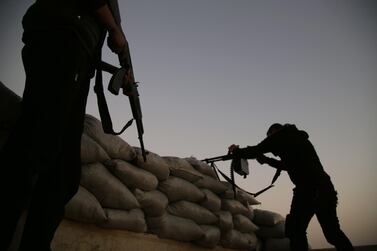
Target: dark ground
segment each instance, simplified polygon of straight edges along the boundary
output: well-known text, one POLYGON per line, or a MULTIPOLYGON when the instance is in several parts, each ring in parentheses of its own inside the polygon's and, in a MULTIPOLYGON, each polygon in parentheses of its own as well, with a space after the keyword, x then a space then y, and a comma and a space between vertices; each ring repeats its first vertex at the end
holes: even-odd
MULTIPOLYGON (((373 245, 369 246, 363 246, 355 247, 355 251, 377 251, 377 245, 373 245)), ((315 251, 336 251, 336 249, 314 249, 316 250, 312 250, 315 251)))

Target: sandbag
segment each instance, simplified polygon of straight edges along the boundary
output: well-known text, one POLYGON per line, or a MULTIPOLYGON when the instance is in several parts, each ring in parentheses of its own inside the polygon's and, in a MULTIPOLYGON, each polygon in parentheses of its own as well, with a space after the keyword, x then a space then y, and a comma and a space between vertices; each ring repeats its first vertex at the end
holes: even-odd
MULTIPOLYGON (((257 200, 256 200, 254 196, 248 193, 242 189, 240 188, 235 187, 236 193, 236 200, 240 201, 243 205, 257 205, 262 204, 257 200)), ((226 181, 222 181, 222 185, 223 183, 227 188, 221 195, 222 198, 227 199, 234 199, 234 190, 233 185, 226 181)))
POLYGON ((235 249, 242 249, 253 250, 256 248, 258 241, 257 237, 256 237, 255 233, 251 232, 252 233, 242 233, 234 229, 229 231, 222 235, 221 239, 221 243, 223 247, 235 249))
POLYGON ((202 179, 201 179, 194 183, 197 187, 201 188, 205 188, 210 190, 216 194, 220 194, 227 190, 227 187, 220 181, 214 178, 207 175, 203 175, 202 179))
POLYGON ((259 228, 256 232, 257 236, 261 238, 285 238, 285 221, 282 221, 273 226, 260 226, 259 228))
POLYGON ((245 205, 260 205, 261 203, 252 195, 241 189, 237 189, 237 198, 239 201, 245 205))
POLYGON ((189 157, 184 159, 191 164, 196 170, 205 175, 209 176, 213 178, 218 179, 218 178, 213 168, 206 163, 199 160, 194 157, 189 157))
POLYGON ((217 211, 219 212, 215 212, 215 216, 216 214, 218 218, 218 225, 221 230, 221 231, 225 232, 230 230, 233 229, 234 225, 233 224, 233 219, 232 214, 228 211, 217 211))
POLYGON ((263 250, 266 251, 290 251, 290 242, 288 238, 269 238, 264 241, 264 246, 263 250))
POLYGON ((166 161, 170 171, 170 175, 181 178, 190 182, 194 182, 202 178, 202 174, 194 169, 185 159, 176 157, 166 156, 162 158, 166 161))
POLYGON ((143 211, 140 209, 133 209, 129 211, 124 210, 112 209, 104 208, 105 212, 107 216, 107 221, 104 222, 98 225, 105 228, 118 229, 123 229, 135 232, 142 233, 147 231, 147 227, 143 211))
POLYGON ((203 238, 199 240, 194 242, 196 244, 200 246, 208 248, 212 248, 216 247, 219 242, 221 237, 221 233, 219 228, 211 225, 200 225, 200 226, 204 233, 204 237, 203 238))
POLYGON ((128 210, 141 207, 138 202, 134 196, 125 185, 114 176, 100 163, 95 163, 82 166, 82 174, 80 184, 93 194, 104 208, 108 208, 128 210))
POLYGON ((146 219, 149 230, 153 233, 157 235, 161 238, 165 238, 172 239, 180 241, 186 241, 186 242, 199 240, 205 237, 204 231, 193 221, 189 219, 182 218, 168 214, 164 214, 163 216, 157 217, 147 217, 146 219))
POLYGON ((97 142, 84 133, 81 138, 81 163, 85 164, 99 162, 105 162, 105 161, 110 159, 109 155, 106 152, 97 142))
POLYGON ((103 209, 98 201, 95 196, 85 189, 84 187, 80 186, 76 194, 72 198, 65 206, 65 217, 69 219, 81 222, 99 224, 104 222, 108 219, 103 209))
POLYGON ((146 215, 151 217, 155 217, 163 215, 166 211, 166 208, 168 204, 168 199, 166 195, 161 192, 157 190, 151 191, 146 192, 139 189, 135 189, 134 194, 140 205, 142 209, 146 215))
POLYGON ((203 202, 200 202, 200 205, 204 207, 213 212, 216 212, 220 210, 221 208, 221 199, 215 194, 211 191, 207 189, 201 189, 201 190, 205 195, 203 202))
POLYGON ((176 216, 193 220, 195 222, 200 225, 213 224, 218 222, 218 218, 211 212, 207 209, 197 204, 190 202, 182 200, 180 201, 169 204, 167 208, 167 212, 171 214, 176 216))
POLYGON ((193 202, 199 202, 204 200, 205 196, 203 192, 197 187, 189 182, 180 178, 172 176, 171 175, 168 179, 159 183, 158 189, 165 194, 168 198, 170 202, 172 202, 180 200, 185 200, 193 202))
POLYGON ((267 210, 258 209, 254 209, 254 217, 253 222, 259 226, 273 226, 282 221, 284 221, 284 217, 278 213, 267 210))
POLYGON ((249 209, 246 207, 240 202, 236 200, 230 199, 222 199, 221 202, 222 202, 221 209, 226 211, 230 211, 233 215, 240 214, 244 214, 242 215, 248 216, 249 212, 249 209))
POLYGON ((156 177, 151 173, 145 170, 135 166, 130 163, 117 159, 119 160, 112 160, 105 163, 106 167, 124 184, 129 188, 136 188, 141 189, 145 191, 151 191, 156 189, 158 185, 158 181, 156 177))
POLYGON ((148 151, 147 152, 147 160, 145 163, 142 156, 141 149, 137 147, 133 147, 136 153, 136 157, 134 161, 132 162, 133 164, 150 172, 156 176, 159 181, 161 181, 165 180, 169 177, 170 171, 168 166, 166 162, 162 157, 155 153, 148 151))
POLYGON ((12 91, 8 88, 0 81, 0 149, 3 147, 8 138, 10 132, 21 114, 22 106, 22 99, 12 91))
POLYGON ((254 232, 260 228, 256 225, 250 220, 245 216, 240 214, 239 214, 233 216, 233 220, 234 228, 235 229, 243 233, 247 233, 254 232))
POLYGON ((136 158, 136 154, 134 149, 126 142, 118 136, 107 134, 103 131, 102 125, 100 121, 96 118, 92 116, 87 114, 85 118, 84 125, 84 132, 93 139, 100 144, 112 159, 122 159, 128 161, 130 161, 136 158))
POLYGON ((246 215, 252 222, 255 216, 254 212, 254 208, 252 206, 248 206, 248 214, 246 215))

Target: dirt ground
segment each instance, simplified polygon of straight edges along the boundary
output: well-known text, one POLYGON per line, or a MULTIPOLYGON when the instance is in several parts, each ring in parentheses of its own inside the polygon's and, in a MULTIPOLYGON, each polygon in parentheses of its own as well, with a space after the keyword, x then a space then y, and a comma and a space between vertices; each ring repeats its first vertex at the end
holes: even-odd
MULTIPOLYGON (((377 245, 374 245, 370 246, 363 246, 355 247, 355 251, 377 251, 377 245)), ((317 250, 312 250, 315 251, 336 251, 336 249, 315 249, 317 250)))

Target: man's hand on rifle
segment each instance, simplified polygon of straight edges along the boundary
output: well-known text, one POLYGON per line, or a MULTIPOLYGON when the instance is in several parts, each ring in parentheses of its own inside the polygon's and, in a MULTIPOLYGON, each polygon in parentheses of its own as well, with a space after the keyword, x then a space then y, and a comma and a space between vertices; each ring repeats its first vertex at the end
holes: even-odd
POLYGON ((123 48, 118 54, 120 65, 121 63, 122 68, 126 69, 127 72, 124 76, 123 83, 122 87, 124 96, 125 95, 130 96, 134 94, 132 91, 134 89, 132 85, 136 83, 134 78, 133 71, 130 61, 130 53, 129 48, 127 40, 126 43, 123 48))
POLYGON ((239 145, 237 145, 233 144, 229 146, 228 149, 228 154, 233 154, 236 149, 239 149, 239 145))
POLYGON ((263 164, 267 163, 267 162, 269 158, 262 154, 260 155, 258 155, 256 159, 257 160, 259 164, 263 165, 263 164))
POLYGON ((131 85, 137 84, 136 83, 134 79, 133 73, 131 69, 128 69, 127 73, 124 76, 123 85, 122 87, 124 96, 125 95, 130 96, 134 94, 132 91, 133 89, 131 85))

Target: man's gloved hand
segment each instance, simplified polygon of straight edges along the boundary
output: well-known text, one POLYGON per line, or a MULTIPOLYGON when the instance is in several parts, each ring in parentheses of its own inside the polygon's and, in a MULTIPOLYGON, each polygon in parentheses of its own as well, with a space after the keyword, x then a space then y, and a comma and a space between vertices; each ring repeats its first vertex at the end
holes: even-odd
POLYGON ((258 162, 258 163, 262 165, 263 164, 267 163, 268 157, 264 156, 266 155, 260 154, 262 155, 258 155, 256 159, 258 162))
POLYGON ((238 149, 239 151, 239 145, 237 145, 233 144, 229 146, 228 149, 228 154, 234 154, 235 151, 236 153, 238 149))

